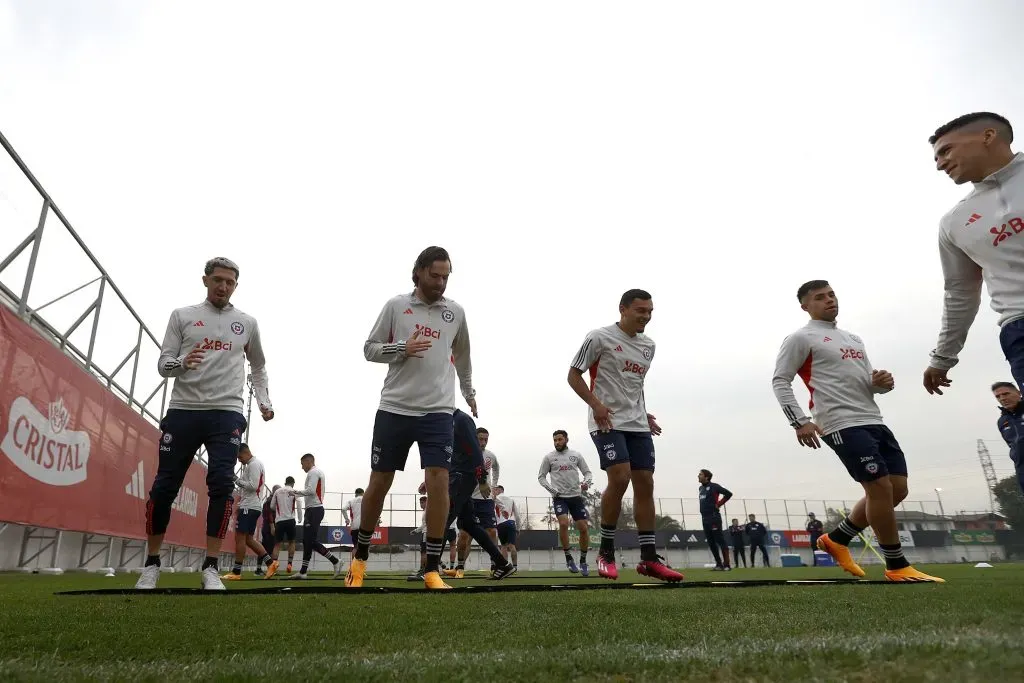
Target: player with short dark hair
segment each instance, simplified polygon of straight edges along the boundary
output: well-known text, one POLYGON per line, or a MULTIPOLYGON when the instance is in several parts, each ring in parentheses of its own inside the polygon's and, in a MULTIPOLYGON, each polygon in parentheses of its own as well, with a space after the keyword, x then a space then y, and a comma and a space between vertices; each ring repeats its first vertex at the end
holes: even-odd
MULTIPOLYGON (((495 502, 491 496, 484 497, 479 486, 472 493, 472 504, 474 508, 476 519, 480 526, 483 527, 496 545, 498 541, 495 502)), ((483 453, 484 468, 491 491, 497 485, 500 477, 500 466, 497 458, 487 447, 489 440, 489 432, 486 428, 480 427, 476 431, 476 436, 483 453)), ((458 535, 458 552, 467 556, 470 542, 470 536, 464 529, 458 535)), ((495 568, 493 564, 490 568, 493 572, 495 568)))
MULTIPOLYGON (((744 543, 744 528, 739 525, 738 518, 734 518, 731 525, 728 529, 733 551, 733 555, 737 563, 737 569, 740 565, 741 560, 745 569, 747 565, 744 543)), ((750 559, 753 561, 753 557, 750 559)))
POLYGON ((904 556, 899 537, 894 509, 908 494, 906 459, 894 435, 884 423, 873 395, 892 391, 895 382, 890 372, 873 368, 861 338, 837 327, 836 320, 839 311, 838 298, 826 280, 813 280, 798 288, 798 300, 811 319, 806 325, 786 338, 780 347, 772 382, 774 392, 800 446, 820 448, 819 435, 839 457, 853 479, 863 487, 865 494, 836 529, 818 539, 817 548, 830 554, 844 570, 860 578, 866 573, 853 559, 848 547, 849 542, 871 523, 886 562, 885 580, 901 582, 944 582, 912 568, 904 556), (799 374, 810 392, 813 420, 805 415, 793 392, 792 382, 799 374))
POLYGON ((1010 450, 1010 457, 1014 464, 1020 490, 1024 494, 1024 404, 1021 400, 1021 393, 1013 383, 1007 382, 996 382, 992 387, 992 391, 1000 407, 1000 414, 997 424, 1000 434, 1006 442, 1010 450))
MULTIPOLYGON (((273 507, 273 494, 281 487, 275 484, 272 488, 271 492, 263 502, 261 518, 260 541, 268 555, 276 559, 275 551, 276 547, 276 542, 275 519, 273 507)), ((262 567, 258 566, 255 571, 255 575, 260 576, 264 575, 262 567)))
POLYGON ((260 542, 254 538, 262 508, 261 494, 264 484, 265 471, 262 462, 255 458, 247 444, 240 444, 238 457, 243 466, 236 480, 236 490, 240 496, 235 529, 235 563, 231 571, 220 578, 230 580, 241 580, 241 574, 247 548, 253 550, 258 558, 257 567, 266 566, 265 578, 270 579, 275 575, 278 569, 278 564, 260 542))
POLYGON ((427 487, 428 562, 423 581, 428 588, 449 589, 439 575, 439 564, 444 539, 448 505, 449 472, 454 444, 455 377, 459 378, 462 395, 476 417, 477 413, 476 393, 473 388, 469 333, 464 308, 444 296, 452 266, 448 251, 432 245, 421 252, 412 268, 413 292, 394 297, 385 304, 363 346, 366 361, 388 364, 388 368, 375 421, 371 457, 371 475, 363 498, 362 523, 356 542, 355 558, 346 577, 346 586, 359 588, 363 584, 373 528, 365 528, 379 517, 396 472, 403 470, 412 444, 417 443, 427 487))
POLYGON ((275 540, 283 545, 287 541, 287 571, 290 575, 293 570, 293 563, 296 550, 297 528, 296 521, 302 510, 297 496, 294 490, 295 480, 293 476, 286 476, 284 486, 275 486, 275 491, 271 497, 274 514, 274 530, 275 540))
POLYGON ((302 531, 303 559, 300 572, 289 577, 291 579, 306 579, 309 565, 314 551, 328 560, 333 566, 333 579, 339 578, 344 564, 319 541, 319 531, 325 514, 323 499, 326 492, 325 475, 315 464, 315 456, 309 452, 300 457, 300 465, 307 474, 304 487, 293 491, 292 497, 302 497, 304 510, 302 531))
POLYGON ((581 454, 569 448, 567 431, 559 429, 552 434, 554 449, 543 457, 538 472, 538 483, 552 495, 552 505, 559 527, 559 537, 565 557, 566 565, 570 572, 588 576, 587 553, 589 549, 589 516, 582 493, 587 491, 593 482, 593 475, 581 454), (580 566, 576 565, 571 555, 569 535, 569 519, 570 515, 579 533, 580 566), (584 476, 580 482, 579 474, 584 476))
POLYGON ((160 550, 171 516, 171 510, 188 470, 201 446, 206 446, 209 503, 207 513, 207 553, 202 565, 201 578, 203 590, 226 590, 218 572, 218 555, 232 515, 234 478, 239 446, 247 426, 243 411, 246 376, 245 362, 249 361, 254 392, 263 420, 275 417, 269 396, 265 357, 256 320, 229 303, 238 283, 239 267, 227 258, 219 257, 206 262, 202 280, 207 292, 205 300, 197 305, 175 309, 170 316, 158 360, 158 374, 174 380, 169 407, 160 424, 159 461, 146 508, 147 559, 135 589, 154 590, 160 573, 160 550))
POLYGON ((989 112, 978 112, 959 117, 940 127, 929 139, 937 168, 958 185, 970 182, 973 186, 969 194, 941 218, 938 235, 940 262, 944 279, 943 313, 939 336, 923 378, 925 388, 931 394, 941 394, 951 383, 947 373, 956 365, 980 306, 983 281, 987 285, 992 307, 999 316, 1000 344, 1018 387, 1024 382, 1024 266, 1024 154, 1012 152, 1013 128, 1005 117, 989 112))
POLYGON ((708 469, 701 469, 698 474, 699 488, 699 504, 706 541, 715 561, 715 571, 731 571, 728 546, 723 535, 723 520, 719 510, 734 494, 719 484, 712 481, 713 474, 708 469))
POLYGON ((817 557, 814 552, 817 548, 817 542, 823 533, 824 527, 823 523, 817 519, 814 512, 808 512, 808 519, 806 525, 806 530, 809 535, 809 543, 812 553, 812 566, 817 566, 817 557))
POLYGON ((755 514, 749 514, 748 521, 744 526, 744 530, 750 543, 750 566, 752 569, 755 565, 756 555, 757 548, 761 550, 763 558, 763 566, 769 567, 769 558, 765 541, 767 534, 767 530, 763 523, 756 520, 755 514))
MULTIPOLYGON (((454 425, 454 443, 449 492, 450 507, 447 523, 458 520, 458 528, 467 532, 489 556, 493 567, 491 578, 499 581, 515 572, 516 568, 502 556, 501 552, 484 527, 478 522, 472 494, 478 487, 489 497, 490 491, 484 466, 483 450, 477 437, 476 426, 471 416, 456 408, 453 415, 454 425)), ((446 577, 463 578, 469 545, 459 549, 458 561, 455 567, 445 571, 446 577)), ((425 483, 420 488, 421 492, 426 490, 425 483)))
POLYGON ((601 577, 614 580, 619 577, 614 552, 615 532, 621 511, 622 497, 632 483, 634 497, 634 516, 638 526, 641 555, 637 570, 640 574, 671 582, 680 581, 685 577, 664 564, 656 553, 654 487, 655 451, 652 437, 662 433, 654 415, 647 412, 644 397, 644 382, 655 352, 655 344, 644 332, 654 310, 651 294, 643 290, 631 289, 622 294, 619 304, 620 320, 615 324, 593 330, 587 336, 571 363, 567 379, 574 392, 588 405, 588 426, 599 455, 600 466, 606 472, 608 483, 601 500, 601 545, 598 557, 598 572, 601 577), (583 377, 583 372, 589 373, 590 384, 583 377))
POLYGON ((504 495, 505 489, 501 484, 494 488, 496 515, 498 521, 497 528, 501 553, 503 557, 510 560, 515 568, 517 565, 517 557, 518 553, 517 544, 518 530, 521 523, 518 507, 514 499, 504 495))

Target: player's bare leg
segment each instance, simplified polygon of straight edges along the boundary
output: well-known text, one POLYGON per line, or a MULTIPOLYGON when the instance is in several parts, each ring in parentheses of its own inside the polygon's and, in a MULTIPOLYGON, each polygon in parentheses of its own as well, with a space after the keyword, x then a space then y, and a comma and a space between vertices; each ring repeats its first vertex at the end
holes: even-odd
MULTIPOLYGON (((378 520, 382 512, 384 501, 392 485, 396 473, 392 472, 371 471, 370 478, 363 496, 361 520, 378 520)), ((358 550, 359 539, 352 539, 357 546, 357 552, 351 563, 345 579, 347 587, 362 587, 366 571, 366 557, 360 558, 358 550)), ((362 522, 358 535, 368 539, 372 537, 374 530, 373 526, 369 529, 362 528, 366 522, 362 522)))
POLYGON ((424 469, 427 493, 426 513, 427 531, 427 548, 428 562, 424 578, 426 589, 450 589, 451 587, 444 583, 439 574, 439 563, 448 524, 449 504, 449 471, 441 467, 428 467, 424 469))
POLYGON ((572 556, 571 551, 569 535, 569 514, 563 514, 557 516, 559 532, 559 539, 564 553, 566 566, 571 573, 578 573, 579 570, 572 556))
POLYGON ((579 569, 582 576, 589 577, 589 568, 587 562, 587 554, 590 546, 589 531, 589 522, 586 518, 574 522, 579 534, 579 569))
POLYGON ((615 561, 614 550, 615 532, 619 516, 621 512, 621 501, 630 483, 630 466, 628 462, 623 462, 606 468, 607 484, 601 499, 601 547, 598 558, 598 568, 599 576, 614 580, 618 578, 618 571, 615 561))
POLYGON ((656 509, 654 499, 654 489, 653 470, 632 470, 631 474, 634 496, 634 514, 638 530, 641 549, 641 561, 637 566, 638 573, 669 582, 683 581, 683 575, 665 566, 656 553, 654 528, 655 530, 656 509))

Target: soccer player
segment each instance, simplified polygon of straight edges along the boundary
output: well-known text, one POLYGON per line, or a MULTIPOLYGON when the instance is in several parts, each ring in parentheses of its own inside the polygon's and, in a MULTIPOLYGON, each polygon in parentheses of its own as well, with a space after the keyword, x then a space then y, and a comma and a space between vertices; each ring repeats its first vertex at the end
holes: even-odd
MULTIPOLYGON (((275 484, 270 493, 263 503, 261 517, 262 523, 261 527, 260 542, 264 547, 268 555, 276 559, 275 551, 276 545, 275 517, 273 507, 273 494, 281 487, 275 484)), ((264 572, 261 566, 258 565, 254 573, 258 576, 263 576, 264 572)))
POLYGON ((521 523, 517 504, 513 498, 504 495, 505 490, 503 486, 499 485, 494 489, 495 497, 496 516, 498 520, 497 529, 499 540, 499 546, 502 556, 507 559, 511 556, 511 561, 514 567, 518 565, 517 561, 518 557, 517 540, 518 530, 521 523))
POLYGON ((297 513, 302 510, 298 505, 299 500, 294 490, 295 480, 292 476, 287 476, 283 487, 277 487, 272 497, 275 519, 275 540, 283 545, 287 541, 287 571, 290 575, 293 570, 293 564, 296 548, 296 523, 297 513))
POLYGON ((229 580, 240 580, 247 547, 255 552, 258 559, 257 566, 266 566, 265 579, 271 579, 277 571, 279 565, 266 550, 263 545, 254 538, 263 504, 260 497, 264 482, 265 471, 262 462, 255 458, 247 444, 243 443, 239 447, 238 459, 243 465, 236 482, 236 491, 240 494, 235 531, 235 561, 232 571, 221 578, 229 580))
MULTIPOLYGON (((740 565, 738 563, 742 561, 744 569, 747 566, 743 535, 744 529, 738 522, 738 518, 734 518, 731 525, 728 530, 731 538, 733 555, 737 563, 737 569, 740 565)), ((751 559, 753 562, 753 555, 751 559)))
POLYGON ((301 468, 307 473, 303 489, 297 489, 292 492, 292 497, 302 497, 304 510, 303 523, 303 559, 299 574, 290 575, 290 579, 307 579, 307 571, 314 551, 330 561, 334 569, 332 578, 336 579, 340 576, 343 565, 318 539, 319 531, 324 515, 323 499, 326 488, 324 473, 315 465, 315 456, 307 452, 300 459, 301 468))
POLYGON ((973 183, 972 191, 941 219, 939 227, 939 252, 944 281, 943 315, 938 340, 924 375, 924 386, 930 394, 943 394, 942 389, 949 386, 948 371, 955 366, 980 306, 982 283, 986 282, 993 309, 999 314, 1000 344, 1018 387, 1024 383, 1024 267, 1024 170, 1024 154, 1012 152, 1013 131, 1010 122, 999 114, 980 112, 962 116, 938 128, 929 139, 938 171, 946 173, 955 184, 973 183))
POLYGON ((346 586, 362 587, 373 528, 364 528, 380 517, 385 497, 391 488, 396 471, 403 470, 412 444, 417 442, 427 487, 427 569, 423 580, 428 589, 445 589, 446 585, 438 572, 448 513, 448 481, 454 443, 455 377, 459 378, 462 395, 476 417, 477 411, 476 393, 473 388, 469 333, 464 308, 444 295, 452 268, 448 251, 433 245, 421 251, 412 268, 413 292, 392 297, 383 307, 364 345, 364 355, 367 361, 387 364, 388 368, 374 425, 371 456, 371 476, 363 498, 363 507, 354 560, 346 577, 346 586))
POLYGON ((538 472, 538 481, 552 496, 552 502, 559 526, 559 535, 567 567, 571 573, 581 572, 584 577, 589 576, 587 557, 589 546, 589 516, 582 494, 588 490, 593 481, 592 473, 581 454, 568 448, 567 431, 559 429, 553 432, 554 450, 543 456, 538 472), (578 568, 571 555, 569 535, 569 520, 570 514, 579 534, 580 564, 578 568), (583 482, 578 476, 583 473, 583 482))
MULTIPOLYGON (((495 502, 491 496, 483 497, 479 485, 472 495, 473 504, 478 522, 487 532, 496 545, 498 541, 496 526, 495 502)), ((483 452, 484 462, 484 469, 488 476, 488 484, 491 490, 498 484, 500 473, 500 466, 496 457, 487 447, 489 440, 489 431, 481 426, 477 431, 477 438, 483 452)), ((459 552, 467 556, 470 542, 470 536, 465 530, 461 530, 459 537, 459 552)), ((492 563, 491 572, 496 568, 492 563)))
POLYGON ((614 553, 615 532, 620 514, 622 498, 631 482, 633 487, 635 519, 639 529, 641 560, 637 567, 639 574, 667 581, 681 581, 684 575, 668 568, 661 561, 655 550, 655 532, 654 478, 655 456, 652 435, 659 435, 662 431, 654 416, 646 411, 644 396, 644 381, 655 351, 655 343, 643 333, 653 314, 652 296, 643 290, 631 289, 623 294, 619 303, 620 322, 590 331, 572 361, 567 380, 574 391, 588 406, 589 429, 599 455, 599 461, 609 480, 601 501, 601 545, 598 557, 598 573, 602 578, 617 579, 618 573, 614 553), (590 385, 583 377, 584 371, 590 375, 590 385))
POLYGON ((838 298, 826 280, 812 280, 798 287, 797 298, 811 320, 783 341, 777 359, 772 384, 776 397, 801 447, 820 448, 819 435, 838 456, 852 478, 863 486, 865 494, 836 529, 818 539, 817 548, 830 554, 845 571, 859 577, 866 573, 853 559, 847 546, 852 539, 870 524, 878 539, 886 563, 885 580, 901 582, 912 581, 943 582, 941 578, 929 576, 913 568, 904 556, 899 537, 894 509, 908 494, 906 458, 892 432, 885 425, 873 394, 890 392, 895 386, 890 372, 873 368, 861 338, 837 327, 838 298), (793 393, 792 382, 798 373, 810 391, 812 418, 805 416, 793 393))
POLYGON ((809 535, 809 543, 812 550, 812 566, 816 566, 817 562, 817 558, 814 552, 817 547, 817 541, 823 533, 823 523, 815 517, 815 513, 809 511, 806 525, 806 529, 809 535))
POLYGON ((763 559, 763 566, 769 567, 769 558, 765 541, 767 534, 767 530, 765 526, 757 520, 755 514, 749 514, 748 521, 744 527, 748 539, 750 543, 750 567, 753 568, 755 564, 757 548, 761 550, 763 559))
MULTIPOLYGON (((516 569, 501 553, 487 531, 479 522, 476 515, 477 507, 471 494, 478 488, 487 496, 491 495, 484 465, 483 451, 476 436, 476 425, 468 414, 456 408, 453 415, 454 425, 454 447, 449 490, 450 509, 447 522, 458 521, 458 528, 468 533, 489 556, 493 567, 491 578, 497 580, 510 576, 516 569)), ((463 578, 469 546, 459 548, 458 560, 455 568, 445 571, 446 577, 463 578)), ((421 491, 426 489, 425 483, 420 487, 421 491)))
POLYGON ((253 386, 260 412, 265 421, 275 417, 268 391, 266 364, 256 320, 229 304, 239 277, 238 265, 219 256, 205 263, 203 280, 207 298, 200 304, 176 309, 171 314, 161 348, 158 365, 160 376, 174 379, 169 407, 161 423, 159 462, 146 507, 147 560, 135 587, 144 590, 155 589, 160 572, 160 549, 170 518, 172 505, 200 446, 205 445, 208 459, 207 480, 209 503, 207 514, 207 553, 202 565, 201 584, 204 590, 226 590, 218 572, 218 556, 232 513, 235 464, 246 423, 243 413, 246 359, 250 362, 253 386))
POLYGON ((422 539, 420 545, 420 564, 419 569, 414 576, 418 579, 422 579, 426 571, 427 556, 426 547, 426 513, 427 495, 420 495, 419 500, 420 509, 422 509, 420 525, 413 530, 413 533, 418 533, 422 534, 422 539))
POLYGON ((714 571, 727 571, 731 570, 728 547, 723 534, 723 521, 719 509, 732 497, 732 493, 717 483, 712 482, 712 473, 706 469, 701 469, 698 474, 699 488, 699 505, 706 540, 716 564, 714 571))
POLYGON ((1020 488, 1024 494, 1024 447, 1024 404, 1022 404, 1020 391, 1011 382, 998 382, 992 385, 992 391, 1000 406, 1000 414, 997 425, 1001 435, 1006 442, 1010 450, 1010 456, 1014 465, 1020 488))
POLYGON ((355 542, 361 523, 360 516, 364 489, 360 488, 356 488, 354 497, 348 500, 342 507, 342 513, 344 524, 348 527, 349 533, 353 543, 352 557, 354 558, 355 548, 355 542))

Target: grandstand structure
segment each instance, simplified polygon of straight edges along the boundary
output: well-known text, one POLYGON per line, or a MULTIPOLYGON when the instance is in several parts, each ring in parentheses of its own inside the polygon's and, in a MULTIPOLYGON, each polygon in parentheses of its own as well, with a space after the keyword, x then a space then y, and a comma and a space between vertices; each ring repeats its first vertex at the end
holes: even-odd
MULTIPOLYGON (((0 407, 0 417, 10 419, 0 461, 8 467, 12 451, 24 446, 25 461, 18 466, 35 477, 60 476, 44 471, 54 453, 58 460, 74 446, 74 465, 80 465, 82 480, 75 485, 50 485, 48 489, 28 490, 0 472, 4 488, 0 504, 0 568, 130 568, 142 565, 145 555, 144 508, 157 457, 158 427, 168 401, 168 382, 154 371, 161 344, 129 301, 1 131, 0 143, 11 164, 0 155, 0 186, 12 187, 19 176, 36 193, 40 208, 35 226, 20 226, 3 219, 4 236, 24 228, 27 234, 0 262, 0 316, 0 345, 0 396, 6 404, 15 390, 31 376, 46 378, 41 393, 58 394, 32 401, 25 399, 21 406, 50 402, 49 427, 35 429, 29 417, 17 417, 11 405, 0 407), (36 279, 48 259, 52 262, 46 272, 62 271, 59 260, 71 255, 43 249, 44 236, 63 231, 94 269, 93 277, 84 282, 60 282, 61 294, 42 302, 36 279), (86 300, 74 321, 66 327, 47 317, 57 302, 80 301, 86 300), (121 435, 121 445, 134 445, 137 453, 153 452, 137 462, 116 462, 126 451, 104 447, 114 435, 121 435), (78 419, 88 421, 77 444, 62 444, 53 436, 78 419), (112 519, 128 509, 130 520, 98 522, 88 506, 113 506, 112 519), (102 317, 120 316, 121 335, 98 335, 102 317), (101 391, 102 414, 92 415, 97 403, 82 398, 76 408, 69 395, 94 396, 101 391), (84 499, 76 489, 88 483, 92 500, 84 499), (74 366, 54 360, 53 349, 74 366), (119 350, 110 339, 127 340, 119 350), (101 355, 121 362, 99 362, 101 355), (115 526, 131 533, 113 533, 115 526), (107 458, 96 466, 97 455, 107 458)), ((167 538, 162 559, 164 566, 180 570, 198 566, 206 552, 204 534, 192 533, 187 537, 167 538)), ((205 517, 205 488, 193 487, 186 500, 180 496, 174 508, 197 519, 205 517)), ((200 449, 186 482, 205 480, 206 454, 200 449)))

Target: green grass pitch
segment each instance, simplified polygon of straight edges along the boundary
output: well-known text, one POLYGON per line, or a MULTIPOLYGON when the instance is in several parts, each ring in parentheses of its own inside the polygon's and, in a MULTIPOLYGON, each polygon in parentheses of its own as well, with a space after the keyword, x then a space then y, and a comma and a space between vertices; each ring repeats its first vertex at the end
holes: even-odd
MULTIPOLYGON (((966 565, 921 566, 949 581, 946 585, 795 585, 674 589, 365 595, 296 592, 270 595, 56 595, 62 591, 133 587, 135 576, 0 574, 0 678, 9 681, 321 681, 699 681, 1024 681, 1024 565, 1006 564, 984 569, 966 565)), ((739 569, 728 574, 686 570, 687 581, 847 578, 838 568, 772 569, 739 569)), ((508 579, 506 584, 608 583, 598 579, 569 578, 566 572, 535 572, 508 579)), ((198 574, 163 575, 160 587, 198 587, 198 574)), ((248 575, 245 581, 228 584, 231 592, 285 584, 280 580, 264 581, 248 575)), ((399 576, 377 575, 367 586, 418 587, 399 576)), ((297 588, 340 587, 341 581, 289 582, 297 588)), ((469 577, 451 585, 464 586, 486 583, 469 577)), ((644 581, 630 570, 618 582, 644 581)), ((880 579, 881 569, 872 567, 868 578, 880 579)))

